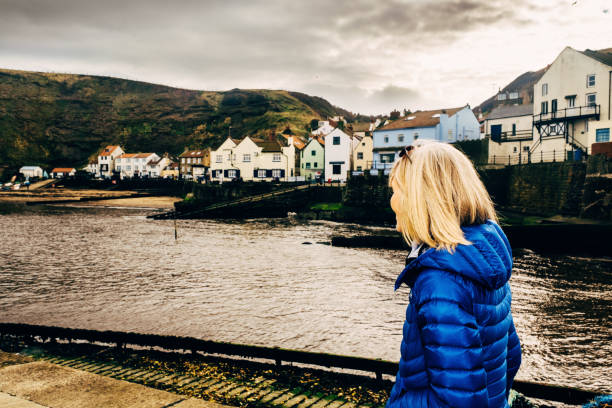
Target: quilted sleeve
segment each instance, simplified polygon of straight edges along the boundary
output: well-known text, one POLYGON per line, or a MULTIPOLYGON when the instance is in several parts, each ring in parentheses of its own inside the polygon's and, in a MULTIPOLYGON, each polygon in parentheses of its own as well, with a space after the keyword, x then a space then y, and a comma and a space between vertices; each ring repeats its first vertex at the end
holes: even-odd
POLYGON ((519 340, 514 324, 512 319, 508 335, 507 358, 507 385, 506 389, 508 394, 512 386, 513 380, 520 366, 521 362, 521 354, 522 356, 521 348, 519 340))
POLYGON ((487 375, 484 366, 484 359, 481 339, 477 322, 473 314, 472 297, 466 288, 452 277, 439 271, 430 271, 421 274, 415 285, 417 319, 424 351, 425 364, 429 380, 428 407, 483 407, 488 406, 487 375))

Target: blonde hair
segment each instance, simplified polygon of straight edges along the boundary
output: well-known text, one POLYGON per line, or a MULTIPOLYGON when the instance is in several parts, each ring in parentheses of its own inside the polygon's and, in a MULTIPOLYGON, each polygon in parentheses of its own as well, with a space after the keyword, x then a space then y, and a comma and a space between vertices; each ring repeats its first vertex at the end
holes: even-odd
POLYGON ((471 244, 465 238, 460 226, 485 223, 489 219, 498 222, 492 201, 470 160, 461 152, 449 144, 430 141, 419 141, 414 144, 415 148, 408 152, 408 157, 402 157, 396 161, 390 173, 389 184, 399 196, 396 212, 398 227, 408 244, 423 243, 433 248, 446 249, 452 252, 458 244, 471 244))

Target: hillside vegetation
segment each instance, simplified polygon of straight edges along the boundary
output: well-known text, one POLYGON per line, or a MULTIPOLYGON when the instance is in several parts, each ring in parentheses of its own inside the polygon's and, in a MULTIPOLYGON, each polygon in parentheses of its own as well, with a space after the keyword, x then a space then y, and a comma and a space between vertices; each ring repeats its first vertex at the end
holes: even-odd
POLYGON ((222 92, 188 90, 117 78, 79 75, 41 73, 0 69, 0 165, 12 167, 21 165, 72 166, 84 165, 102 147, 108 144, 119 144, 129 151, 145 151, 179 153, 186 147, 192 148, 213 146, 221 141, 231 132, 232 137, 266 134, 274 129, 281 130, 289 126, 295 134, 306 135, 311 119, 337 115, 352 116, 349 112, 332 105, 324 99, 296 92, 265 90, 244 90, 238 89, 222 92))

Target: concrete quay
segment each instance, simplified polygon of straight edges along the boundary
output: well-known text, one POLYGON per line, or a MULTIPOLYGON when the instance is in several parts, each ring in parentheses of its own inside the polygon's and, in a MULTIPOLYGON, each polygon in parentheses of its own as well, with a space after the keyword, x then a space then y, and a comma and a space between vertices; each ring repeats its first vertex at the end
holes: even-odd
POLYGON ((4 408, 98 408, 102 407, 117 408, 139 407, 148 408, 222 408, 225 406, 216 403, 152 388, 142 385, 100 375, 74 368, 63 366, 10 353, 0 352, 0 406, 4 408))

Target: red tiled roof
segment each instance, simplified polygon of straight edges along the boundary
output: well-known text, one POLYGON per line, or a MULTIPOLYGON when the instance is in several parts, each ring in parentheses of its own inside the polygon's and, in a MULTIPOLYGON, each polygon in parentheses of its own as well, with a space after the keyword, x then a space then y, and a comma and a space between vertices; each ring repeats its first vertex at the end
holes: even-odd
POLYGON ((73 168, 55 168, 50 172, 55 173, 69 173, 76 170, 73 168))
POLYGON ((109 145, 104 148, 100 154, 100 156, 108 156, 117 148, 119 148, 119 146, 113 145, 109 145))
POLYGON ((120 158, 147 158, 156 153, 125 153, 117 157, 120 158))
POLYGON ((383 127, 377 130, 390 130, 411 128, 428 127, 436 126, 440 122, 439 115, 445 113, 450 117, 465 107, 460 107, 458 108, 444 109, 424 111, 418 111, 410 114, 406 117, 403 117, 390 123, 383 127))

